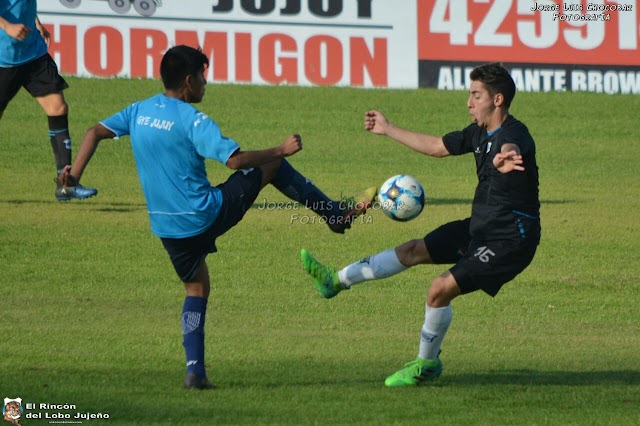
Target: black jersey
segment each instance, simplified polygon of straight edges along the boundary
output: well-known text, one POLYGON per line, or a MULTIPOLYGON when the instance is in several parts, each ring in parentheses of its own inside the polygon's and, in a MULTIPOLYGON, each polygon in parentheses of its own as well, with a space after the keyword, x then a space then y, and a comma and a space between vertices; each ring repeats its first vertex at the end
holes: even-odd
POLYGON ((505 239, 524 237, 525 230, 533 229, 539 233, 539 224, 538 169, 535 156, 535 143, 525 125, 509 114, 499 130, 489 136, 486 129, 474 123, 462 130, 447 134, 443 138, 445 146, 451 155, 461 155, 467 153, 474 153, 477 169, 478 182, 473 202, 470 229, 471 237, 484 240, 505 239), (493 164, 494 157, 506 143, 512 143, 518 146, 522 154, 524 171, 515 171, 505 174, 498 171, 493 164))

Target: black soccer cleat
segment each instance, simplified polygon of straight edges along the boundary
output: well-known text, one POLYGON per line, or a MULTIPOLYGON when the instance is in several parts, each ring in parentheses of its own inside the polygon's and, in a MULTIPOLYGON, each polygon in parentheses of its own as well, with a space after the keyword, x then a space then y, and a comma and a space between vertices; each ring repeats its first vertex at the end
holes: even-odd
POLYGON ((210 382, 206 377, 200 377, 193 373, 188 373, 185 379, 184 386, 185 389, 192 389, 205 390, 214 389, 215 385, 210 382))

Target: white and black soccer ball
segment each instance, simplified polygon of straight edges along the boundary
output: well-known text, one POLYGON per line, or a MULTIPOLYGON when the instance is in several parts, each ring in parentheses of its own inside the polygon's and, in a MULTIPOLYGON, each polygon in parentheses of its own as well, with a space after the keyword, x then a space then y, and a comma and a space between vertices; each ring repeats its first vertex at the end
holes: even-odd
POLYGON ((392 219, 398 221, 408 221, 413 219, 421 213, 424 207, 425 201, 425 193, 423 187, 418 180, 411 176, 407 175, 397 175, 388 179, 383 183, 378 192, 378 201, 383 212, 392 219))

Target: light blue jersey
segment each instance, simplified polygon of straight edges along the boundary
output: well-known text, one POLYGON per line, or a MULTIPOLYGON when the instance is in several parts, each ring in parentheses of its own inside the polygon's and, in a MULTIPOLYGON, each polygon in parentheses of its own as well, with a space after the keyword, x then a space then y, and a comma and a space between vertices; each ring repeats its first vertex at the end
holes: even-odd
POLYGON ((21 23, 29 27, 31 31, 25 40, 20 41, 11 37, 4 30, 0 30, 0 67, 7 68, 18 66, 32 61, 46 54, 47 52, 47 47, 45 42, 35 25, 35 21, 37 14, 37 0, 0 0, 0 16, 10 23, 21 23))
POLYGON ((209 184, 205 167, 205 158, 213 159, 224 164, 239 147, 235 141, 222 135, 218 125, 206 115, 188 103, 160 94, 132 105, 100 123, 119 136, 130 135, 132 148, 142 188, 146 198, 152 233, 163 238, 185 238, 200 234, 212 224, 219 213, 222 203, 222 192, 209 184))

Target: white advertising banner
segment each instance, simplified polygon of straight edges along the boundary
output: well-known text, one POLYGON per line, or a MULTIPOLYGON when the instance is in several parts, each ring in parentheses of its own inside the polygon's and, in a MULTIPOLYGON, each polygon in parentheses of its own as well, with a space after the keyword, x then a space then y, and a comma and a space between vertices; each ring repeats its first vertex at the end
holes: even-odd
POLYGON ((409 88, 418 87, 417 0, 388 1, 372 0, 73 0, 39 1, 39 17, 52 34, 50 52, 63 74, 99 77, 157 78, 162 54, 172 45, 185 44, 201 48, 211 61, 207 76, 210 82, 409 88))

